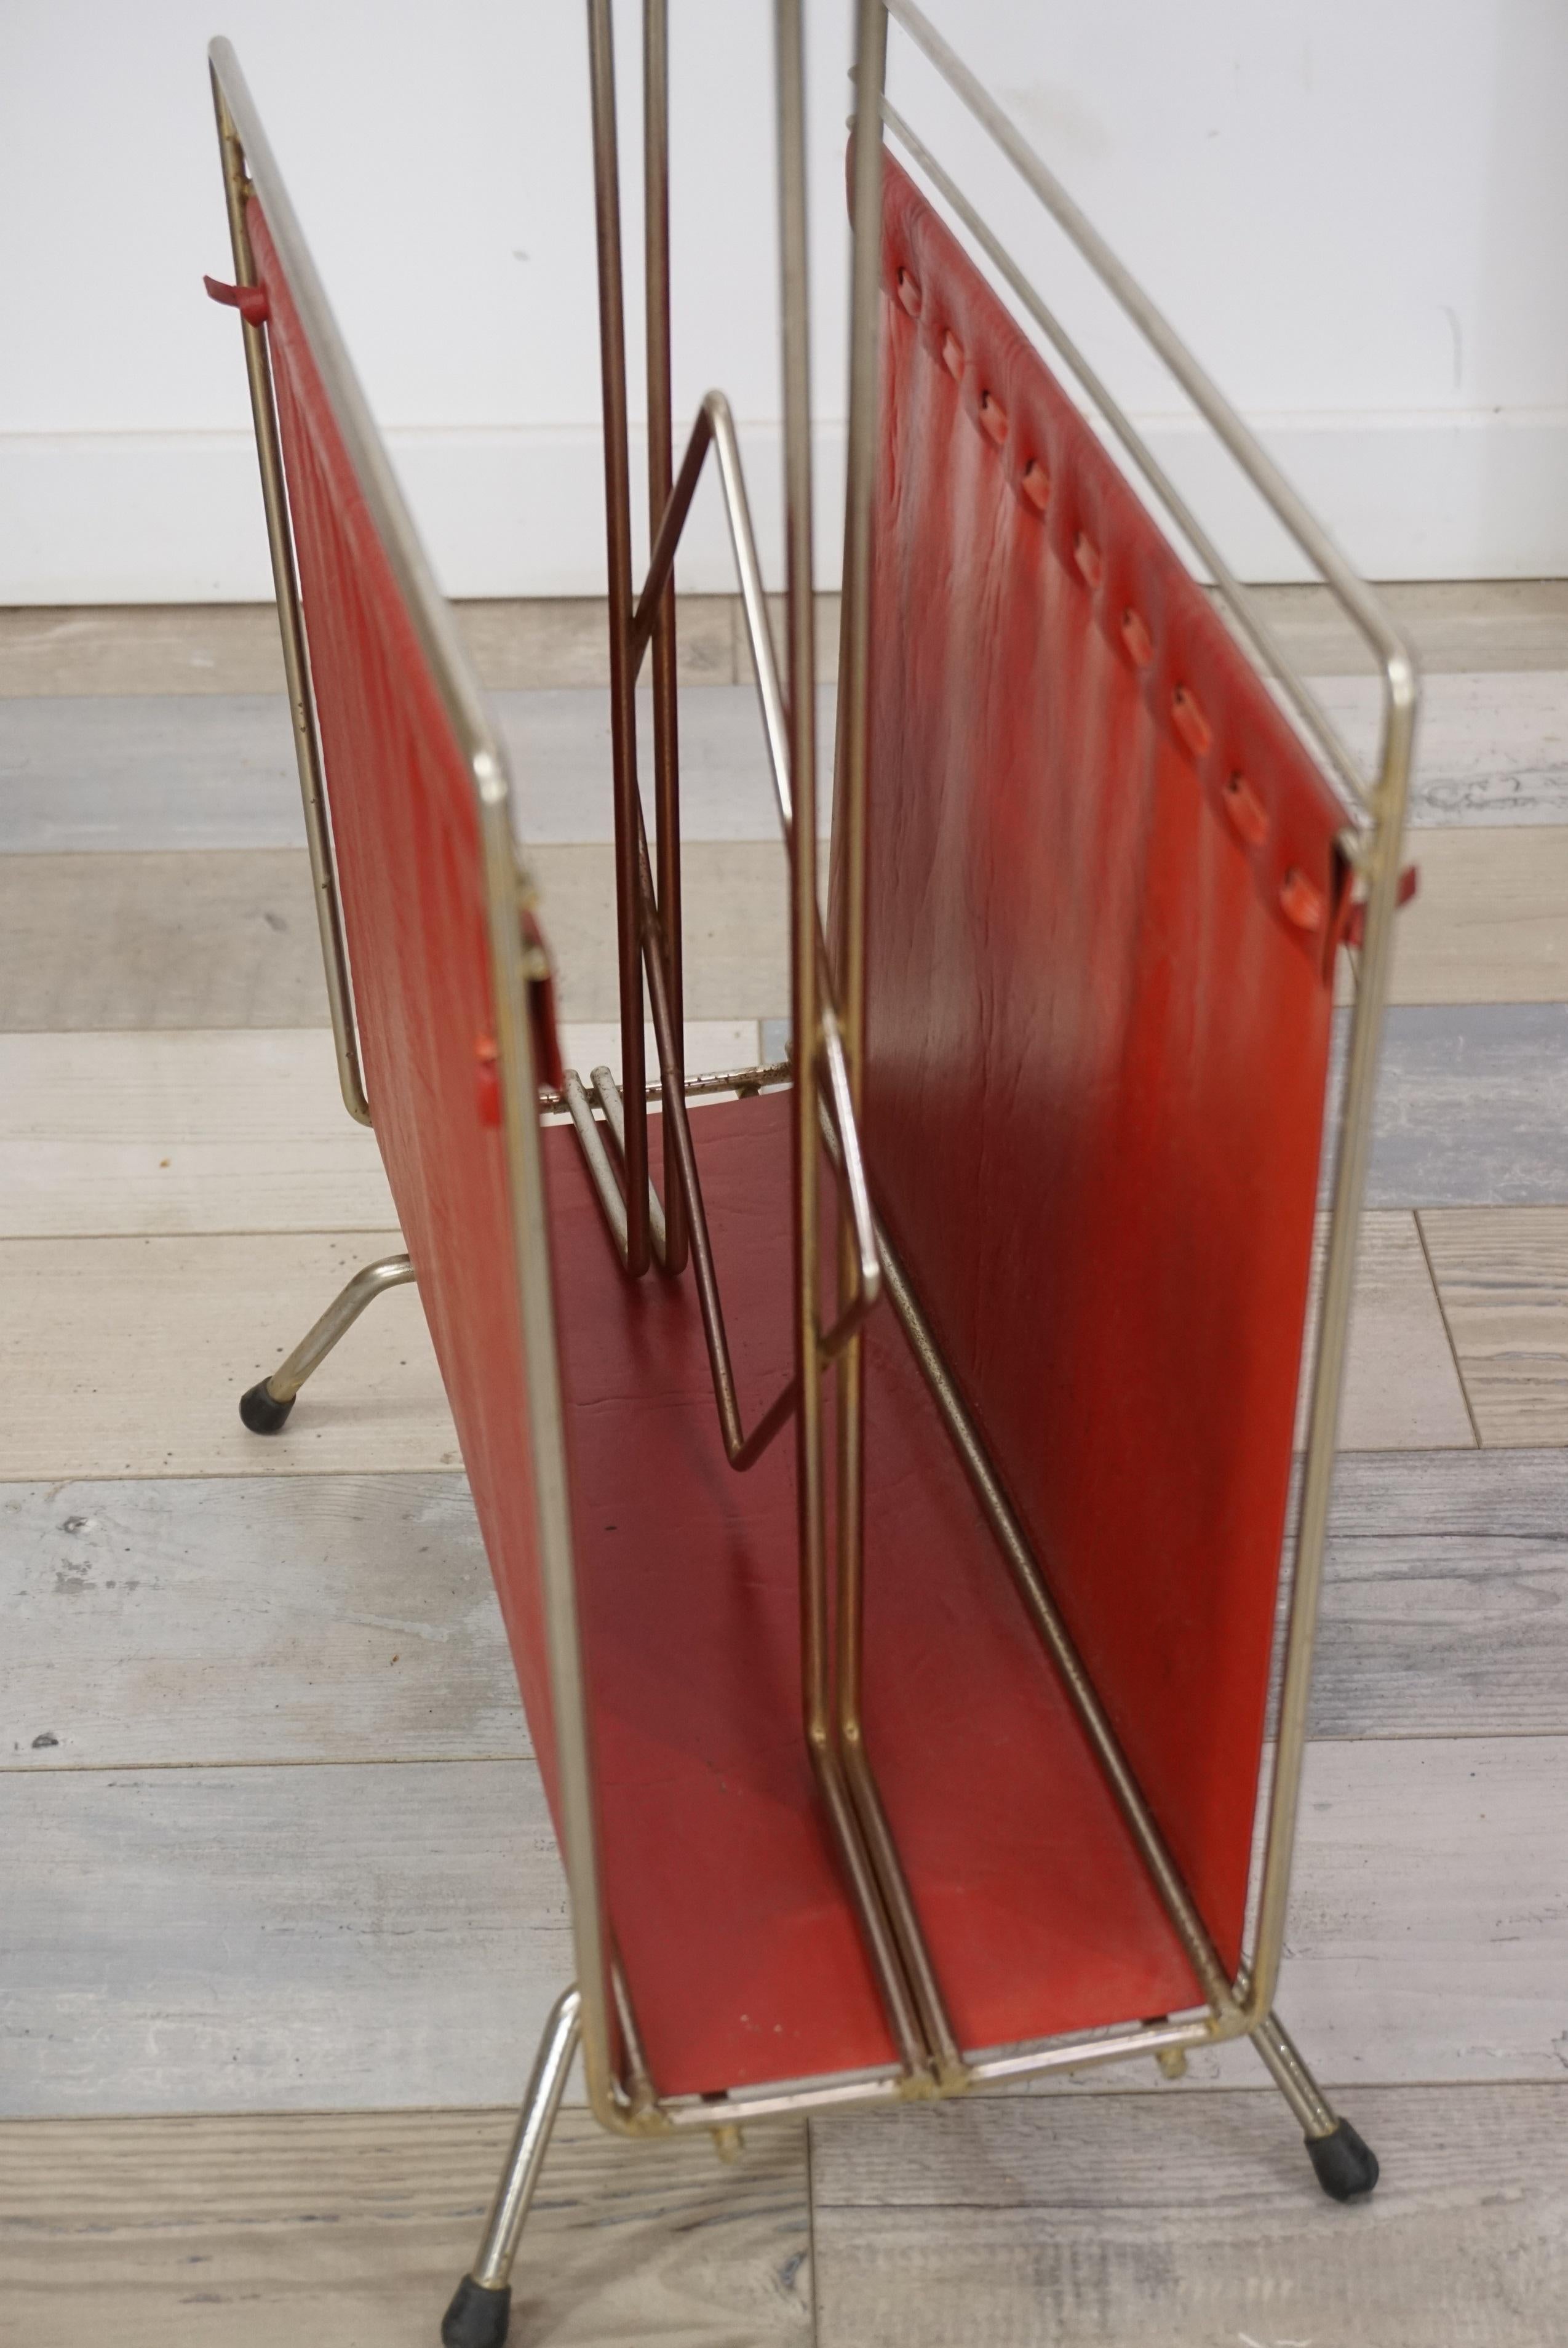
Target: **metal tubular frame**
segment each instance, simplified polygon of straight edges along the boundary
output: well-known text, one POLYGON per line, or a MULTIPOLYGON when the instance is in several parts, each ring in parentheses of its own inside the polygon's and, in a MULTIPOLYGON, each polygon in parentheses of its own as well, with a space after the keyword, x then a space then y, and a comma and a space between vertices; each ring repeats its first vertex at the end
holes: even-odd
MULTIPOLYGON (((345 442, 458 740, 465 747, 479 813, 577 1986, 551 2024, 580 2031, 590 2106, 604 2125, 627 2134, 723 2127, 744 2118, 997 2085, 1146 2053, 1174 2060, 1186 2049, 1248 2033, 1309 2137, 1332 2133, 1336 2117, 1271 2009, 1283 1938, 1374 1078, 1395 911, 1417 700, 1414 657, 1376 599, 1317 527, 1245 427, 1008 118, 910 0, 858 0, 848 458, 838 727, 834 758, 841 889, 829 957, 818 902, 802 0, 776 0, 787 584, 787 694, 780 684, 733 425, 720 394, 704 400, 678 472, 671 479, 667 0, 644 0, 649 501, 652 551, 639 598, 630 573, 630 489, 610 0, 588 0, 604 386, 622 1083, 592 1072, 595 1106, 574 1073, 559 1096, 535 1084, 518 910, 532 901, 513 842, 506 763, 374 434, 234 56, 226 41, 210 54, 239 281, 255 283, 243 211, 253 187, 261 195, 345 442), (869 648, 870 520, 876 451, 881 158, 884 125, 898 139, 1076 376, 1195 552, 1253 656, 1276 680, 1359 818, 1344 836, 1365 891, 1364 942, 1341 1102, 1330 1237, 1312 1351, 1309 1422, 1260 1885, 1249 1951, 1228 1981, 1073 1648, 916 1299, 876 1223, 858 1140, 865 998, 866 705, 869 648), (539 1137, 541 1114, 572 1116, 627 1271, 676 1271, 690 1250, 713 1365, 727 1453, 738 1468, 792 1417, 797 1424, 803 1718, 825 1808, 877 1970, 902 2067, 718 2096, 661 2100, 637 2043, 605 1916, 568 1499, 539 1137), (1025 2046, 965 2054, 955 2044, 882 1812, 859 1721, 862 1444, 858 1323, 883 1279, 1044 1646, 1077 1710, 1173 1922, 1204 1986, 1200 2010, 1025 2046), (1376 777, 1364 777, 1223 560, 1128 419, 962 191, 884 95, 888 19, 907 34, 1013 164, 1163 361, 1237 465, 1307 555, 1371 648, 1383 679, 1384 721, 1376 777), (676 549, 708 448, 715 449, 755 674, 765 740, 791 863, 793 1066, 684 1078, 681 1015, 679 767, 674 707, 676 549), (755 1091, 792 1074, 795 1376, 748 1436, 740 1428, 685 1097, 717 1090, 755 1091), (819 1141, 825 1140, 838 1176, 841 1224, 839 1317, 825 1333, 815 1299, 819 1141), (656 882, 637 785, 634 685, 652 648, 658 843, 656 882), (836 1615, 829 1604, 820 1377, 835 1355, 837 1451, 836 1615), (661 1204, 648 1177, 647 1106, 662 1099, 666 1198, 661 1204), (643 1065, 642 974, 646 969, 661 1070, 651 1083, 643 1065)), ((263 327, 245 322, 244 338, 343 1097, 364 1118, 329 827, 263 327)), ((513 2246, 537 2168, 526 2111, 507 2180, 528 2179, 514 2225, 504 2183, 486 2243, 498 2256, 508 2225, 513 2246)), ((347 1291, 273 1378, 303 1377, 361 1306, 342 1316, 347 1291)))
MULTIPOLYGON (((1069 359, 1183 530, 1213 569, 1225 605, 1274 675, 1368 819, 1356 859, 1367 880, 1366 927, 1347 1063, 1326 1272, 1312 1359, 1310 1416, 1259 1903, 1251 1953, 1231 1989, 1245 2027, 1255 2031, 1268 2020, 1279 1967, 1307 1725, 1307 1704, 1378 1053, 1386 994, 1418 697, 1415 656, 1377 597, 1355 573, 1236 414, 1053 176, 912 0, 887 0, 887 8, 1000 149, 1161 358, 1276 519, 1317 569, 1367 644, 1381 672, 1384 708, 1378 774, 1366 778, 1335 735, 1305 683, 1276 645, 1247 594, 1220 560, 1126 418, 1084 369, 1035 296, 1027 305, 1069 359)), ((991 241, 990 252, 1020 292, 1016 273, 991 241)), ((928 175, 936 159, 911 147, 928 175)), ((885 108, 890 126, 902 139, 906 128, 885 108)))
POLYGON ((550 2133, 565 2089, 580 2034, 580 1997, 574 1986, 560 1996, 548 2017, 525 2095, 515 2136, 487 2220, 480 2249, 469 2271, 472 2281, 483 2291, 497 2291, 507 2289, 524 2224, 536 2192, 550 2133))
MULTIPOLYGON (((618 2075, 619 2029, 612 1993, 568 1490, 552 1271, 539 1138, 538 1107, 519 913, 534 903, 536 892, 516 850, 506 755, 489 719, 470 662, 396 484, 232 46, 220 37, 209 52, 231 220, 252 192, 260 197, 323 385, 371 518, 471 778, 478 815, 497 1023, 497 1066, 512 1218, 518 1322, 528 1370, 528 1423, 560 1789, 560 1843, 569 1891, 585 2075, 591 2107, 612 2128, 627 2125, 627 2108, 618 2075)), ((256 421, 261 449, 277 448, 271 408, 256 421)), ((286 610, 298 613, 291 540, 286 610)), ((280 495, 276 509, 286 528, 287 510, 280 495)))
POLYGON ((269 1401, 282 1406, 292 1403, 306 1382, 374 1299, 390 1289, 415 1282, 417 1274, 408 1254, 402 1253, 377 1260, 355 1273, 283 1362, 261 1382, 269 1401))
MULTIPOLYGON (((283 475, 269 351, 262 326, 241 315, 245 358, 314 900, 340 1087, 347 1112, 360 1124, 373 1123, 363 1080, 323 781, 323 764, 283 475)), ((215 57, 210 71, 235 281, 241 288, 258 282, 245 216, 245 151, 231 118, 215 57)))

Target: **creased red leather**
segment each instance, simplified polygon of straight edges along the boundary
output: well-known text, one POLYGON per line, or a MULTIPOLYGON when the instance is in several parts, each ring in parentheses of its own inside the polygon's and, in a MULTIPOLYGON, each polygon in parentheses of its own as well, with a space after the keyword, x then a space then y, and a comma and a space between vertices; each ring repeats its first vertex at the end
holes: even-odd
POLYGON ((1344 817, 1296 737, 1139 499, 952 237, 889 158, 884 210, 884 429, 876 516, 869 782, 867 1148, 883 1211, 1136 1771, 1227 1962, 1239 1950, 1307 1292, 1342 883, 1334 840, 1344 817))

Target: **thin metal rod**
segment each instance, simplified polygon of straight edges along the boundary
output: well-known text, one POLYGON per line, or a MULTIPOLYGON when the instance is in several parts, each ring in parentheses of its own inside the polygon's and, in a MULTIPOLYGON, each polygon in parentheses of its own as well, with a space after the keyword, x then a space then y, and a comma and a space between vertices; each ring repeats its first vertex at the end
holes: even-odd
MULTIPOLYGON (((612 1070, 602 1064, 589 1073, 594 1093, 624 1167, 626 1142, 626 1123, 624 1103, 612 1070)), ((664 1204, 651 1187, 649 1203, 650 1230, 653 1256, 661 1268, 671 1272, 680 1268, 669 1263, 667 1252, 667 1217, 664 1204)), ((664 983, 669 987, 669 975, 664 972, 664 983)))
POLYGON ((510 2150, 487 2218, 479 2250, 469 2273, 476 2284, 497 2291, 507 2287, 523 2228, 536 2191, 548 2143, 580 2035, 581 1999, 574 1987, 559 1997, 548 2018, 535 2059, 510 2150))
POLYGON ((1040 1572, 1029 1543, 885 1231, 877 1227, 886 1288, 963 1465, 1006 1559, 1028 1613, 1050 1654, 1200 1982, 1217 2014, 1235 2008, 1231 1984, 1190 1893, 1168 1849, 1116 1737, 1113 1728, 1040 1572))
MULTIPOLYGON (((738 1473, 751 1468, 794 1413, 798 1386, 797 1371, 747 1434, 740 1412, 719 1283, 684 1096, 671 1085, 671 1016, 661 959, 655 945, 656 918, 650 911, 645 922, 648 972, 657 1048, 667 1083, 664 1111, 674 1136, 677 1176, 685 1199, 692 1265, 710 1360, 710 1369, 726 1456, 738 1473)), ((645 839, 641 843, 641 877, 646 896, 651 900, 652 885, 645 839)))
POLYGON ((797 1529, 801 1565, 803 1697, 808 1737, 825 1749, 829 1733, 820 1379, 816 1348, 818 1128, 815 1072, 818 1029, 814 616, 810 342, 803 10, 800 0, 774 0, 782 335, 789 764, 793 808, 790 864, 791 984, 795 1078, 792 1093, 792 1171, 795 1375, 800 1395, 797 1420, 797 1529))
MULTIPOLYGON (((644 0, 644 205, 648 479, 651 535, 657 531, 671 488, 672 429, 670 262, 668 30, 666 0, 644 0)), ((662 918, 664 957, 679 1074, 683 1079, 684 1056, 681 836, 677 684, 676 599, 671 581, 658 603, 652 644, 653 720, 659 905, 662 918)), ((664 1237, 654 1250, 662 1269, 672 1276, 684 1269, 688 1247, 684 1202, 677 1178, 671 1128, 664 1130, 664 1237)))
MULTIPOLYGON (((781 1087, 792 1079, 792 1067, 788 1060, 729 1070, 687 1073, 682 1088, 687 1098, 727 1093, 753 1096, 765 1089, 781 1087)), ((564 1095, 541 1086, 538 1097, 541 1114, 559 1115, 565 1107, 564 1095)), ((661 1077, 651 1078, 644 1090, 650 1105, 662 1100, 664 1089, 661 1077)))
POLYGON ((499 1086, 522 1354, 527 1372, 527 1430, 554 1729, 558 1830, 568 1888, 588 2096, 596 2116, 607 2126, 619 2126, 616 2080, 618 2034, 610 1982, 610 1947, 600 1860, 600 1837, 569 1490, 550 1239, 522 933, 517 916, 518 877, 509 788, 502 767, 477 767, 499 1086))
POLYGON ((770 770, 786 839, 792 819, 788 726, 766 609, 766 598, 733 414, 723 392, 707 393, 690 436, 680 471, 661 523, 632 629, 634 659, 640 659, 672 565, 709 448, 714 447, 769 756, 770 770))
POLYGON ((1367 806, 1369 788, 1367 778, 1327 713, 1281 648, 1255 596, 1237 577, 1215 543, 1095 369, 1040 295, 1025 273, 930 149, 890 103, 883 104, 882 118, 969 232, 1079 380, 1213 578, 1238 629, 1262 666, 1275 675, 1298 722, 1358 806, 1367 806))
MULTIPOLYGON (((241 319, 241 330, 312 880, 340 1088, 347 1112, 360 1124, 371 1125, 358 1047, 323 776, 323 766, 279 438, 269 350, 263 327, 241 319)), ((210 73, 236 283, 249 287, 258 282, 245 212, 247 185, 244 153, 221 85, 216 57, 210 73)))
POLYGON ((910 2074, 926 2072, 927 2052, 892 1932, 840 1768, 831 1708, 821 1383, 817 1311, 819 1121, 817 1072, 821 932, 816 891, 816 812, 810 342, 803 0, 775 0, 785 541, 792 1014, 795 1048, 791 1103, 797 1535, 799 1547, 802 1705, 808 1750, 856 1900, 900 2055, 910 2074))
POLYGON ((1338 2118, 1276 2013, 1271 2011, 1252 2029, 1252 2042, 1308 2138, 1322 2138, 1335 2134, 1338 2118))
POLYGON ((629 434, 613 33, 610 0, 588 0, 603 413, 611 726, 621 1064, 629 1102, 625 1154, 627 1241, 623 1262, 630 1278, 642 1277, 651 1262, 637 823, 640 809, 634 677, 631 653, 631 560, 629 434))
MULTIPOLYGON (((841 582, 839 673, 833 805, 833 976, 842 1025, 840 1131, 856 1139, 863 1106, 866 791, 872 530, 878 453, 878 373, 881 293, 883 139, 880 111, 886 75, 887 21, 882 0, 859 0, 856 43, 846 489, 841 582)), ((835 1398, 836 1470, 836 1727, 848 1781, 940 2079, 962 2073, 958 2046, 870 1763, 862 1713, 865 1518, 863 1338, 857 1327, 838 1354, 835 1398)), ((856 1186, 865 1188, 865 1169, 845 1160, 838 1241, 838 1287, 841 1320, 864 1276, 855 1209, 856 1186)))
POLYGON ((408 1254, 402 1253, 376 1261, 355 1273, 280 1366, 263 1381, 272 1400, 281 1404, 292 1401, 302 1387, 374 1300, 387 1290, 415 1282, 416 1274, 408 1254))
POLYGON ((1383 1020, 1398 909, 1399 868, 1413 753, 1416 708, 1412 677, 1410 695, 1393 699, 1377 798, 1378 813, 1369 843, 1364 940, 1347 1056, 1327 1259, 1314 1347, 1308 1424, 1259 1903, 1245 1997, 1249 2020, 1259 2021, 1272 2006, 1284 1941, 1332 1486, 1383 1020))
MULTIPOLYGON (((980 2090, 1179 2048, 1188 2050, 1212 2045, 1236 2033, 1208 2015, 1177 2021, 1166 2020, 1106 2032, 1087 2033, 968 2060, 965 2068, 968 2086, 980 2090)), ((871 2073, 779 2088, 736 2092, 711 2099, 673 2099, 660 2107, 669 2127, 677 2131, 714 2125, 715 2116, 743 2125, 752 2119, 908 2100, 929 2092, 921 2082, 871 2073)))
POLYGON ((590 1103, 576 1069, 565 1069, 561 1099, 569 1115, 595 1190, 623 1265, 626 1258, 627 1227, 625 1199, 620 1179, 610 1158, 590 1103))

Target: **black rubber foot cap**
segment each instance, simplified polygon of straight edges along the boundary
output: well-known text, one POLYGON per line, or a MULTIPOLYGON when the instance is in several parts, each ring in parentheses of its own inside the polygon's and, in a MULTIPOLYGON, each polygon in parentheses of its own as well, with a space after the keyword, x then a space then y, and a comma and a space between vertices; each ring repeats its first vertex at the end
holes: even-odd
POLYGON ((1320 2188, 1329 2196, 1342 2202, 1370 2193, 1378 2181, 1379 2167, 1377 2157, 1347 2119, 1341 2118, 1335 2131, 1327 2137, 1305 2140, 1320 2188))
POLYGON ((501 2348, 507 2333, 511 2295, 509 2286, 497 2290, 481 2286, 469 2275, 464 2276, 442 2322, 441 2339, 445 2348, 501 2348))
POLYGON ((260 1435, 272 1435, 281 1430, 293 1407, 293 1397, 281 1402, 272 1395, 266 1380, 262 1380, 242 1395, 240 1404, 240 1416, 247 1429, 260 1435))

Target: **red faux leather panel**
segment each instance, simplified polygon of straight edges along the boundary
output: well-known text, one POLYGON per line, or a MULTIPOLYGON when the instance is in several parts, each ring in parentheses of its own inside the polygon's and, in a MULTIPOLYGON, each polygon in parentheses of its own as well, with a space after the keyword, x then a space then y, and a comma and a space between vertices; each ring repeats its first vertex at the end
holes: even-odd
POLYGON ((554 1735, 540 1610, 523 1355, 500 1131, 494 1119, 493 1018, 479 839, 473 784, 360 490, 258 201, 247 210, 256 264, 268 298, 270 349, 368 1097, 375 1131, 443 1375, 508 1629, 536 1750, 553 1801, 554 1735))
MULTIPOLYGON (((894 2052, 815 1792, 799 1714, 798 1576, 792 1446, 786 1435, 743 1477, 724 1459, 693 1282, 624 1282, 569 1128, 547 1132, 572 1437, 578 1559, 589 1648, 609 1900, 651 2071, 665 2092, 696 2092, 891 2063, 894 2052)), ((1191 1971, 1008 1575, 890 1309, 879 1309, 867 1333, 867 1720, 869 1746, 956 2031, 971 2051, 1129 2021, 1201 2002, 1191 1971)), ((791 1206, 787 1094, 693 1109, 692 1124, 747 1420, 791 1374, 791 1206)))
POLYGON ((1227 1962, 1239 1949, 1308 1273, 1331 1012, 1332 943, 1339 916, 1338 807, 1294 734, 1136 496, 959 247, 889 158, 884 216, 884 430, 876 518, 869 799, 867 1121, 869 1156, 882 1210, 1146 1792, 1227 1962))

